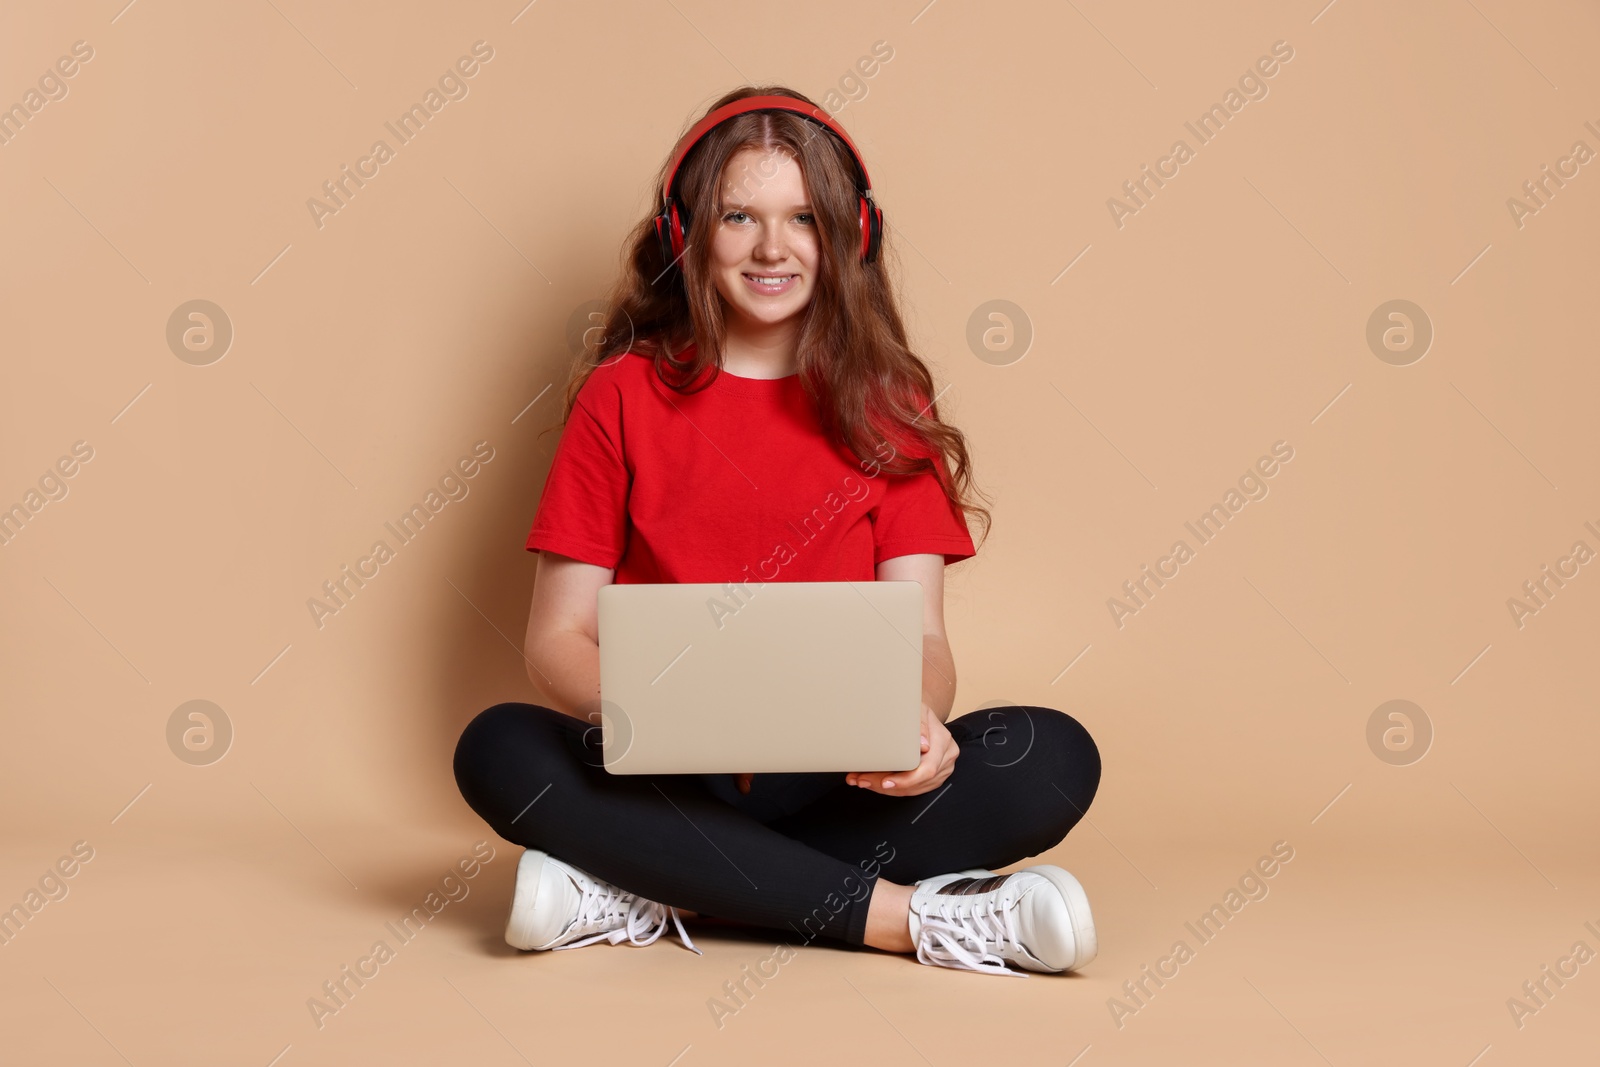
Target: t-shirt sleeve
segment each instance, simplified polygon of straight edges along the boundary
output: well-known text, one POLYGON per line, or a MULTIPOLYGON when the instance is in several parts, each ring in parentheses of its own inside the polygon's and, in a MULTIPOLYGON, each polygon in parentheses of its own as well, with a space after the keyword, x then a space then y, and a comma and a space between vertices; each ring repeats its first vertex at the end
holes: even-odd
POLYGON ((626 549, 629 522, 627 509, 632 476, 623 458, 619 398, 604 391, 590 390, 586 383, 563 430, 525 547, 531 551, 549 551, 615 570, 626 549), (587 395, 592 402, 598 398, 598 413, 584 402, 587 395))
MULTIPOLYGON (((934 472, 930 470, 902 476, 884 474, 885 491, 873 523, 875 565, 895 556, 929 553, 942 554, 947 565, 972 557, 976 551, 962 512, 948 500, 934 472)), ((936 461, 944 468, 942 459, 936 461)))

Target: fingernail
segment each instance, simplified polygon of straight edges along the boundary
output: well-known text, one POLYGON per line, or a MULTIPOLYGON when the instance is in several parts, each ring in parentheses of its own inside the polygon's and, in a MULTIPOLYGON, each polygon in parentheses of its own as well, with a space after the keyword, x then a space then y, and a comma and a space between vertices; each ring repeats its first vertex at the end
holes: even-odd
POLYGON ((885 788, 889 787, 893 787, 896 783, 892 780, 885 780, 883 784, 885 788))

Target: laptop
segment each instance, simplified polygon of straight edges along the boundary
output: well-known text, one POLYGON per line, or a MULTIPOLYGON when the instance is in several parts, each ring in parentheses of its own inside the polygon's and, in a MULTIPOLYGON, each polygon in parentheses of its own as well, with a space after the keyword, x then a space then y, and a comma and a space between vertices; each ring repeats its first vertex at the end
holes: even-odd
POLYGON ((607 584, 598 591, 598 614, 603 766, 615 774, 706 774, 909 770, 920 762, 923 590, 915 580, 855 582, 769 582, 762 584, 607 584))

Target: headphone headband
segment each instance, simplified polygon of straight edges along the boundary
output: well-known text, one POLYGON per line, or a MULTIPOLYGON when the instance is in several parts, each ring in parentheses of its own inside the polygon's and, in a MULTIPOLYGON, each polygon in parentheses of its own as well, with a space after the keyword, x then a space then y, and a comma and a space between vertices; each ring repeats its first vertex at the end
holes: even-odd
POLYGON ((676 150, 664 184, 664 201, 670 203, 675 191, 674 186, 677 173, 685 157, 709 130, 727 120, 748 112, 766 110, 782 110, 796 114, 822 126, 838 136, 849 149, 863 181, 862 194, 871 198, 871 182, 861 156, 851 139, 841 126, 820 108, 788 96, 767 95, 742 98, 712 112, 706 116, 685 134, 676 150))

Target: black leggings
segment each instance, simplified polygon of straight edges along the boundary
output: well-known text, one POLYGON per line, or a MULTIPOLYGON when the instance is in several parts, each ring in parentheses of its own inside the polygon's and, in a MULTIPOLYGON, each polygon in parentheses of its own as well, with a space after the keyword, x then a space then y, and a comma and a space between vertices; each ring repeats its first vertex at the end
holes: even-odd
POLYGON ((542 850, 640 897, 688 911, 850 944, 863 945, 871 890, 879 876, 901 884, 970 868, 996 869, 1039 854, 1061 841, 1089 808, 1098 787, 1102 763, 1094 740, 1072 716, 1046 707, 1016 706, 975 711, 946 723, 961 750, 950 776, 939 789, 903 798, 845 784, 844 773, 756 773, 749 794, 739 794, 732 775, 613 775, 603 769, 600 728, 540 705, 509 702, 489 707, 466 726, 454 755, 454 773, 465 800, 499 835, 516 844, 542 850))

